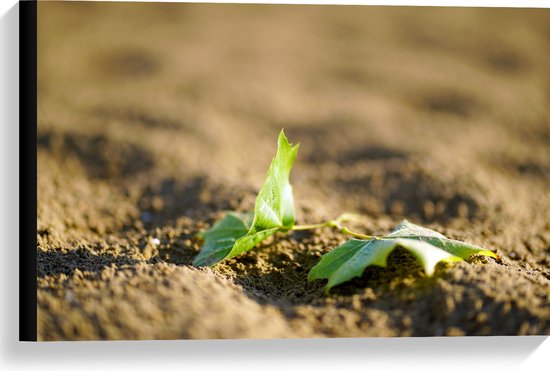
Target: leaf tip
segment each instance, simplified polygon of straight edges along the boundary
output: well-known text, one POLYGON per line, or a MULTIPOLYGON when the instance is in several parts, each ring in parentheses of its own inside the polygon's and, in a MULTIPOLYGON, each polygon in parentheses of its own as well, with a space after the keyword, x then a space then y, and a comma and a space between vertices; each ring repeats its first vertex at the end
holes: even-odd
POLYGON ((486 256, 491 257, 495 259, 500 261, 501 260, 499 256, 494 252, 493 251, 484 249, 484 250, 479 251, 474 254, 471 255, 473 255, 477 254, 486 256))
POLYGON ((309 283, 310 282, 320 279, 321 278, 317 276, 317 272, 316 269, 318 264, 309 270, 307 277, 309 283))
POLYGON ((279 148, 283 146, 290 147, 292 151, 298 152, 296 151, 298 150, 300 145, 299 143, 294 145, 291 143, 289 141, 284 132, 284 128, 282 128, 279 134, 278 141, 278 146, 279 148))
POLYGON ((288 145, 290 145, 289 141, 284 132, 284 128, 282 128, 279 134, 278 138, 278 142, 280 143, 284 143, 288 145))

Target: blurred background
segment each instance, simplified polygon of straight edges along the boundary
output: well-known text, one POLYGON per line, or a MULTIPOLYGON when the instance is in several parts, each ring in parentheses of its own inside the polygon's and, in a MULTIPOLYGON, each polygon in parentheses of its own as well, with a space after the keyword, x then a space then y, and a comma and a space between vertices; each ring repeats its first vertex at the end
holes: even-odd
MULTIPOLYGON (((164 315, 144 322, 144 314, 130 314, 115 303, 112 310, 137 322, 118 326, 98 315, 96 304, 113 288, 99 275, 106 267, 167 262, 186 267, 200 246, 192 237, 226 209, 250 210, 275 150, 277 133, 283 128, 292 143, 302 143, 292 176, 299 222, 320 222, 346 211, 365 215, 361 228, 382 233, 403 218, 426 224, 455 237, 494 248, 539 281, 526 285, 523 306, 534 308, 509 319, 505 306, 493 307, 491 315, 504 321, 460 329, 467 334, 534 333, 548 331, 548 311, 539 306, 548 298, 550 139, 550 12, 545 9, 506 9, 327 6, 40 2, 38 17, 38 158, 39 314, 41 338, 143 338, 152 333, 159 337, 193 337, 256 336, 251 330, 216 332, 173 331, 164 315), (97 282, 94 293, 58 288, 65 275, 73 280, 97 282), (61 320, 63 311, 73 313, 61 320)), ((257 287, 252 277, 244 286, 245 294, 285 308, 308 303, 289 300, 286 282, 269 292, 257 287)), ((438 327, 425 317, 425 329, 401 323, 393 330, 361 334, 452 334, 449 319, 438 327)), ((314 325, 307 331, 294 328, 271 334, 355 336, 354 328, 318 331, 314 325)), ((518 291, 502 273, 486 273, 509 293, 518 291)), ((154 292, 152 307, 167 299, 154 292)), ((235 277, 229 267, 219 275, 231 280, 235 277)), ((126 292, 116 300, 133 303, 126 292)), ((468 313, 472 308, 459 306, 456 313, 468 313)), ((517 300, 503 295, 502 302, 517 300)), ((494 304, 494 296, 483 299, 494 304)))

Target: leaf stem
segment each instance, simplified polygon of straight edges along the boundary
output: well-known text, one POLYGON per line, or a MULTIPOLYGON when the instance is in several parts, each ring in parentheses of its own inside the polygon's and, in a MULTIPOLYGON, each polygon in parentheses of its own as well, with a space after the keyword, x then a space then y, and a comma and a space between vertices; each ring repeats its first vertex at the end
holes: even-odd
POLYGON ((327 227, 333 227, 333 221, 329 221, 329 222, 314 224, 299 225, 295 225, 289 230, 298 231, 309 230, 327 227))
POLYGON ((338 230, 342 233, 345 234, 361 239, 381 239, 380 237, 362 234, 354 232, 350 230, 346 227, 342 227, 338 230))
POLYGON ((328 227, 337 229, 341 233, 345 234, 361 239, 381 239, 381 237, 367 235, 351 231, 349 228, 340 225, 340 218, 336 218, 338 219, 328 221, 323 223, 313 224, 299 225, 295 225, 288 230, 295 231, 300 231, 309 230, 328 227))

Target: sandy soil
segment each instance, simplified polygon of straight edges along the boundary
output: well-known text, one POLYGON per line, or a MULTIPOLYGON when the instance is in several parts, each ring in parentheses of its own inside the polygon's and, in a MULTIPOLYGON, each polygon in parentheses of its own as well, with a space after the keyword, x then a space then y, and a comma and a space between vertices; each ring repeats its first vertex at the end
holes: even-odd
POLYGON ((83 339, 127 339, 406 336, 550 334, 550 10, 198 5, 171 4, 39 3, 38 246, 38 335, 40 340, 83 339), (323 295, 323 281, 307 283, 307 273, 320 257, 345 239, 329 230, 278 235, 247 254, 208 269, 190 266, 201 245, 195 233, 208 227, 227 210, 250 210, 275 150, 277 134, 283 126, 291 142, 302 144, 292 175, 299 223, 321 222, 345 212, 361 213, 364 219, 350 226, 365 233, 385 234, 404 217, 450 236, 494 249, 503 261, 480 257, 439 270, 428 279, 408 253, 396 250, 387 269, 368 267, 363 277, 333 289, 331 296, 323 295))

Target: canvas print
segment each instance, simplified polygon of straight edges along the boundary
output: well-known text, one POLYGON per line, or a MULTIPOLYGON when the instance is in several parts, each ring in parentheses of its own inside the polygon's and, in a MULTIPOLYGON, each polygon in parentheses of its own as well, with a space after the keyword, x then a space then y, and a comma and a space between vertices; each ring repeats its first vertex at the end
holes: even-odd
POLYGON ((544 9, 208 4, 176 3, 39 2, 37 17, 37 336, 38 340, 197 339, 550 335, 550 10, 544 9))

